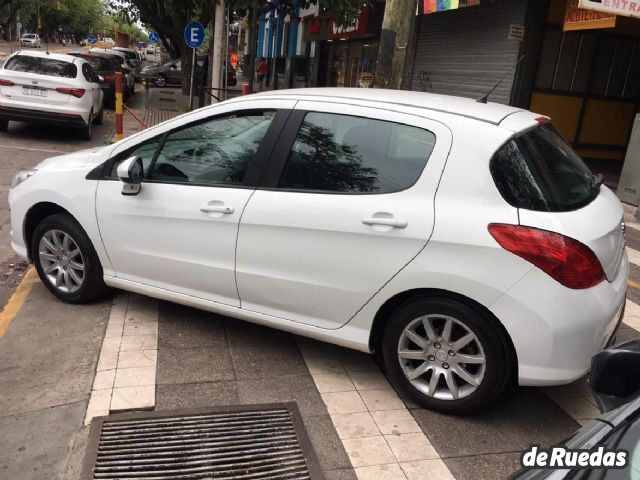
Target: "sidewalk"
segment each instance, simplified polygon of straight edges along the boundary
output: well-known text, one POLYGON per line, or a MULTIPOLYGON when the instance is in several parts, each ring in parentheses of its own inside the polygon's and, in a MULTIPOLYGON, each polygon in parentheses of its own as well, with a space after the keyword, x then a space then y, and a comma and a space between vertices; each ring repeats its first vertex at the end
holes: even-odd
POLYGON ((135 95, 129 98, 126 104, 143 121, 143 125, 129 112, 125 110, 123 116, 123 134, 125 138, 140 131, 170 119, 183 113, 182 109, 188 102, 188 98, 185 98, 179 88, 150 88, 148 92, 149 93, 148 106, 144 87, 138 84, 135 95))

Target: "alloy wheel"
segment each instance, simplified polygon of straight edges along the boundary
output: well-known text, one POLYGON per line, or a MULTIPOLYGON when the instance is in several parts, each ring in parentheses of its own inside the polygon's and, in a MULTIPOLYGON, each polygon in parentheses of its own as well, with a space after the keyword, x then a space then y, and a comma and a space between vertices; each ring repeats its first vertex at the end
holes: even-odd
POLYGON ((41 237, 38 248, 39 259, 40 265, 44 274, 52 285, 58 290, 64 293, 73 293, 80 289, 84 281, 85 271, 85 265, 84 258, 76 242, 70 235, 65 232, 60 230, 53 229, 48 231, 41 237))
POLYGON ((414 387, 427 396, 442 400, 455 400, 467 397, 477 390, 484 377, 486 365, 486 357, 481 344, 475 333, 460 320, 446 315, 430 314, 416 318, 407 324, 399 338, 397 354, 403 372, 407 379, 414 387))

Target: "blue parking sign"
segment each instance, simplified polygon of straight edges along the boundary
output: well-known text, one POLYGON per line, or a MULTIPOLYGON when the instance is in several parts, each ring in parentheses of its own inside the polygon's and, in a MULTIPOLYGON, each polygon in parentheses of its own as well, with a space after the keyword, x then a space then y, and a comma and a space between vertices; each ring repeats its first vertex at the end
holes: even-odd
POLYGON ((184 37, 185 41, 189 47, 193 48, 197 48, 201 46, 204 40, 205 36, 205 31, 203 25, 196 21, 191 21, 186 27, 184 31, 184 37))
POLYGON ((149 34, 149 38, 152 43, 156 43, 160 40, 159 36, 157 32, 152 32, 149 34))
POLYGON ((92 34, 89 34, 87 38, 87 42, 91 44, 95 44, 97 40, 97 38, 95 34, 91 33, 92 34))

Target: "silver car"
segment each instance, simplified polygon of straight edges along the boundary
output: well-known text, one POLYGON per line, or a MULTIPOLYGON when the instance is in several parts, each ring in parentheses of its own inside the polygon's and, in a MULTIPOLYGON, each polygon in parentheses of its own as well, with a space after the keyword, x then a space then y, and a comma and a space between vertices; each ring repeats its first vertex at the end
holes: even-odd
POLYGON ((31 33, 32 34, 23 34, 20 40, 21 46, 25 47, 40 48, 41 42, 39 35, 31 33))

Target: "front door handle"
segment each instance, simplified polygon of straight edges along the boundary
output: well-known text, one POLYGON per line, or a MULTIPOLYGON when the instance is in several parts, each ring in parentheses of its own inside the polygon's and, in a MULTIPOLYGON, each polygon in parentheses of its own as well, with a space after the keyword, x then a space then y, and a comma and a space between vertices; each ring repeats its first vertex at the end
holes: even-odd
POLYGON ((207 204, 200 207, 200 211, 204 213, 214 213, 231 214, 235 211, 233 207, 224 205, 216 204, 207 204))
POLYGON ((393 218, 377 217, 371 217, 362 219, 363 224, 372 226, 376 225, 389 226, 395 228, 405 228, 408 224, 407 220, 399 218, 391 217, 393 218))

